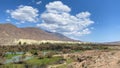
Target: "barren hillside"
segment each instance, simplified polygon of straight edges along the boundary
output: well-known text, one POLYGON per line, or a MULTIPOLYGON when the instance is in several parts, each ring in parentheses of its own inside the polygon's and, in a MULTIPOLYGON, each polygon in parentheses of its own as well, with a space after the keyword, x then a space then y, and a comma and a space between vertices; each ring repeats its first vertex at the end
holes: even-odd
POLYGON ((75 41, 71 39, 66 37, 65 36, 58 33, 59 34, 57 34, 50 32, 45 31, 38 28, 29 27, 23 28, 19 28, 11 24, 0 24, 0 44, 13 44, 13 42, 14 40, 23 39, 37 40, 41 41, 39 40, 48 40, 63 41, 75 41))

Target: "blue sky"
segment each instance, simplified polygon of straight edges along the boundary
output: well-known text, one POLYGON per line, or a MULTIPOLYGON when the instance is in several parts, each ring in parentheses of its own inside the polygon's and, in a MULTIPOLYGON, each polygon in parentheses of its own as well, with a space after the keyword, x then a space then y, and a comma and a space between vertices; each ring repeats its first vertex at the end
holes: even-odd
POLYGON ((120 2, 119 0, 0 0, 0 23, 3 23, 10 22, 15 25, 19 27, 38 27, 49 31, 58 32, 63 34, 72 38, 78 39, 83 41, 98 42, 103 42, 116 41, 120 41, 120 10, 119 6, 120 2), (30 11, 26 14, 25 13, 23 13, 24 15, 16 15, 16 11, 18 14, 18 12, 22 13, 24 11, 20 12, 19 10, 21 9, 26 11, 27 12, 25 8, 28 8, 30 11), (71 17, 71 16, 77 19, 79 21, 74 20, 68 21, 65 20, 74 19, 72 18, 68 18, 71 17), (61 18, 58 17, 61 16, 65 16, 65 19, 61 18), (24 19, 25 15, 26 15, 30 17, 24 19), (32 16, 30 16, 29 15, 28 13, 33 13, 32 16), (57 20, 53 20, 54 16, 58 16, 54 18, 57 20), (58 4, 60 5, 56 7, 56 3, 55 2, 58 4), (66 29, 72 27, 74 29, 66 29), (80 24, 81 23, 81 19, 84 23, 80 24), (64 9, 60 8, 60 6, 64 8, 66 9, 64 9), (76 27, 76 25, 80 25, 81 26, 76 27), (53 10, 58 12, 52 12, 53 10), (51 18, 51 12, 53 16, 51 18), (72 30, 74 30, 75 31, 74 34, 72 30), (63 14, 68 14, 68 16, 66 15, 63 14), (85 23, 88 24, 86 26, 85 23), (81 25, 84 25, 84 27, 82 26, 81 25), (78 14, 79 16, 79 17, 77 16, 78 14), (75 30, 74 28, 75 28, 77 29, 75 30), (59 15, 62 14, 64 15, 59 15), (46 6, 47 4, 47 8, 46 6), (31 10, 35 10, 33 11, 31 10), (64 21, 60 21, 62 20, 64 21), (87 23, 86 21, 87 19, 87 23), (55 6, 52 6, 53 5, 55 6), (84 19, 86 20, 83 20, 84 19), (53 23, 50 23, 51 22, 53 23))

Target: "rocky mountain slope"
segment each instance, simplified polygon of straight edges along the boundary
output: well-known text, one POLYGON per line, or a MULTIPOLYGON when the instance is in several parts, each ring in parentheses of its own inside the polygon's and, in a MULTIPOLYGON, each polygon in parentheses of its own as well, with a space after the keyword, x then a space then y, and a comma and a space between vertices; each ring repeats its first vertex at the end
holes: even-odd
POLYGON ((11 24, 7 24, 9 23, 5 24, 0 24, 0 44, 5 44, 5 43, 9 44, 13 44, 12 43, 14 40, 23 39, 37 40, 41 41, 39 40, 48 40, 63 41, 75 41, 63 35, 58 33, 54 33, 45 31, 38 28, 29 27, 23 28, 19 28, 11 24))

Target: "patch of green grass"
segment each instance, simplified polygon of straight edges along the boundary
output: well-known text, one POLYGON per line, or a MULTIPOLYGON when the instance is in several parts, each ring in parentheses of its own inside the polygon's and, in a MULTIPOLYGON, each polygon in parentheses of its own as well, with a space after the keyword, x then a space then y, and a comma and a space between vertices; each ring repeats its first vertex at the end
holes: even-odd
POLYGON ((11 59, 12 57, 20 55, 21 54, 6 54, 5 57, 7 59, 11 59))
POLYGON ((32 59, 31 59, 25 62, 28 64, 35 64, 39 65, 46 64, 44 65, 51 64, 52 64, 61 59, 63 58, 61 57, 57 57, 47 58, 39 59, 36 57, 32 59))
POLYGON ((65 64, 63 65, 56 68, 67 68, 67 64, 65 64))
POLYGON ((1 65, 0 68, 24 68, 24 65, 22 64, 4 64, 6 65, 1 65))
POLYGON ((68 64, 74 61, 73 59, 67 59, 66 63, 68 64))

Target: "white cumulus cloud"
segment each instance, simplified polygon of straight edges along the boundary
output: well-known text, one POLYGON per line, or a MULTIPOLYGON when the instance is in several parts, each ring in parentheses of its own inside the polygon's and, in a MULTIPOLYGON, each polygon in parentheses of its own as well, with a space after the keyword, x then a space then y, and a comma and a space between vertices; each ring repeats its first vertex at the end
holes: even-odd
POLYGON ((90 34, 91 32, 90 28, 89 27, 90 25, 94 23, 95 22, 90 19, 90 14, 91 16, 90 12, 81 12, 75 15, 72 15, 70 14, 71 8, 64 4, 60 1, 53 1, 55 2, 50 2, 50 3, 46 5, 46 10, 45 12, 41 14, 41 19, 43 20, 42 23, 36 25, 42 28, 52 32, 56 32, 61 33, 69 37, 73 38, 77 38, 81 36, 86 34, 90 34))
POLYGON ((66 5, 65 5, 60 1, 53 1, 55 2, 50 2, 50 3, 46 5, 47 11, 52 12, 70 12, 72 10, 66 5))
POLYGON ((22 22, 37 22, 38 20, 37 16, 38 17, 39 16, 38 12, 39 12, 37 9, 30 6, 26 6, 20 5, 17 9, 13 10, 6 10, 6 12, 10 14, 11 18, 15 19, 22 22))

